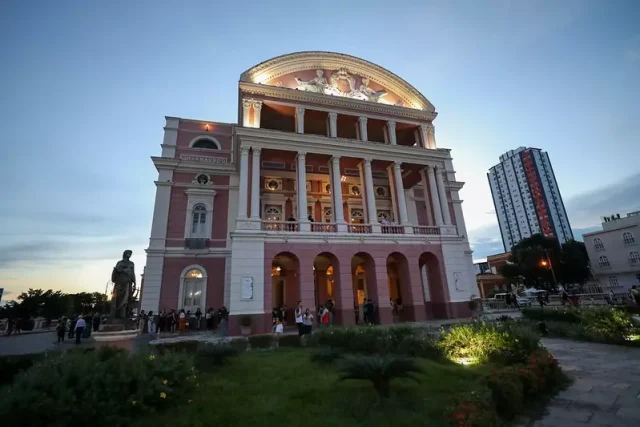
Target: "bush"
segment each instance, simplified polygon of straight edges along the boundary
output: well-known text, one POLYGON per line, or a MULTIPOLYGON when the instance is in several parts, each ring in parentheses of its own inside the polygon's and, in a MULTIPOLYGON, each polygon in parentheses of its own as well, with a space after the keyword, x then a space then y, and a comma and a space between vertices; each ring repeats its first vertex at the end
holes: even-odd
POLYGON ((307 344, 313 347, 330 347, 344 352, 368 354, 396 354, 414 357, 422 357, 436 359, 440 359, 442 354, 435 339, 427 335, 422 329, 408 326, 396 326, 392 327, 367 327, 329 328, 320 330, 308 337, 307 344))
POLYGON ((514 325, 500 326, 483 322, 475 322, 468 324, 455 325, 447 332, 442 332, 440 346, 446 357, 453 361, 465 363, 485 363, 490 362, 511 364, 525 361, 532 352, 539 347, 539 337, 527 328, 519 327, 514 325))
POLYGON ((181 341, 170 343, 155 344, 151 347, 155 350, 154 351, 162 354, 167 353, 192 353, 197 351, 199 346, 199 342, 194 340, 189 340, 187 341, 181 341))
POLYGON ((422 373, 422 369, 414 360, 401 357, 391 356, 360 356, 356 358, 348 359, 339 371, 339 380, 365 380, 370 381, 380 398, 387 398, 390 394, 390 384, 392 379, 406 378, 418 381, 417 374, 422 373))
POLYGON ((620 310, 619 309, 589 309, 583 310, 582 315, 585 330, 592 340, 597 341, 615 343, 622 343, 626 341, 629 336, 633 334, 635 328, 626 312, 620 310))
POLYGON ((26 370, 32 366, 32 365, 46 357, 46 354, 40 353, 38 354, 14 355, 4 356, 0 356, 0 386, 11 383, 14 377, 21 372, 26 370))
POLYGON ((322 348, 311 353, 310 360, 315 363, 322 365, 326 365, 330 364, 339 359, 342 358, 342 353, 336 349, 330 348, 322 348))
POLYGON ((118 427, 133 425, 132 419, 143 414, 160 410, 185 401, 196 380, 191 359, 183 354, 146 355, 140 354, 132 355, 125 352, 116 352, 101 349, 82 353, 68 352, 50 356, 16 377, 13 384, 0 393, 0 411, 3 415, 3 425, 14 426, 52 426, 61 427, 83 425, 118 427))
POLYGON ((463 391, 450 396, 451 403, 447 408, 445 412, 446 418, 451 421, 452 425, 465 427, 470 426, 494 426, 498 424, 498 420, 491 393, 488 388, 477 388, 479 389, 463 391))
POLYGON ((279 343, 279 347, 301 347, 302 343, 299 335, 295 334, 296 335, 293 334, 289 335, 283 335, 279 337, 278 341, 279 343))
POLYGON ((528 319, 542 321, 550 320, 577 323, 581 322, 581 310, 579 309, 567 306, 568 307, 556 307, 552 309, 528 308, 521 309, 522 316, 528 319))
POLYGON ((235 349, 239 352, 246 352, 248 349, 248 339, 246 338, 235 338, 227 342, 229 346, 235 349))
POLYGON ((274 337, 271 335, 258 335, 254 336, 250 336, 248 339, 249 344, 251 349, 259 349, 272 348, 274 343, 274 337))
POLYGON ((238 355, 238 350, 230 345, 225 343, 218 344, 208 343, 203 343, 198 349, 195 359, 196 366, 200 370, 207 370, 224 365, 232 358, 238 355))

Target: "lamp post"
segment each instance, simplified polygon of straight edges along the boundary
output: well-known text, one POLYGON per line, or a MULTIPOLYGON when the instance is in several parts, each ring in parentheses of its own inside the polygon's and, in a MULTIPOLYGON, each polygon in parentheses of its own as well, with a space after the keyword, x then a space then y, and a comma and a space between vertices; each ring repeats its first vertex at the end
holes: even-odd
POLYGON ((547 249, 544 249, 544 251, 546 258, 541 261, 541 265, 544 267, 548 266, 551 271, 552 275, 553 283, 555 289, 557 289, 557 282, 554 270, 547 249))

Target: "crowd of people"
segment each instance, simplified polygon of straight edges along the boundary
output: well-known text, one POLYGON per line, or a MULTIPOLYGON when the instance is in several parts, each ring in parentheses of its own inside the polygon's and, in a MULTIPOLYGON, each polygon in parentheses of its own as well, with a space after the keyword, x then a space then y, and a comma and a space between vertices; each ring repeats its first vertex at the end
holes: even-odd
POLYGON ((56 326, 57 344, 62 344, 65 340, 66 336, 69 340, 74 339, 76 344, 80 344, 83 337, 91 333, 91 331, 98 331, 101 323, 103 322, 103 318, 97 311, 94 314, 85 316, 81 315, 60 318, 56 326))
POLYGON ((177 333, 182 334, 191 331, 199 332, 203 330, 210 331, 218 330, 221 334, 226 335, 228 328, 228 321, 229 311, 224 306, 217 310, 209 308, 204 314, 199 307, 193 314, 190 310, 163 309, 158 313, 141 311, 137 317, 138 327, 142 333, 154 334, 169 333, 177 333))

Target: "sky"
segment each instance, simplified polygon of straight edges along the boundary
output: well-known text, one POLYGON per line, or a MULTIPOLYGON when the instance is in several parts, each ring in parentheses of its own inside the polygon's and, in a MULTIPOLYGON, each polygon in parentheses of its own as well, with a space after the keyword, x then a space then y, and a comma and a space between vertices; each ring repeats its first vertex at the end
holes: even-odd
POLYGON ((475 260, 503 250, 486 174, 504 152, 521 146, 538 147, 549 153, 576 239, 599 226, 600 216, 640 210, 640 176, 637 123, 640 112, 640 1, 588 1, 489 0, 485 1, 345 1, 338 3, 306 3, 298 1, 168 1, 7 0, 0 2, 0 286, 5 288, 4 301, 31 287, 69 291, 103 291, 113 268, 125 249, 131 249, 138 274, 142 272, 151 224, 157 174, 149 156, 160 154, 165 115, 232 123, 237 120, 237 82, 242 72, 274 56, 304 50, 343 52, 379 64, 410 82, 434 104, 439 114, 435 122, 438 147, 451 148, 458 180, 466 183, 461 193, 468 232, 475 260))

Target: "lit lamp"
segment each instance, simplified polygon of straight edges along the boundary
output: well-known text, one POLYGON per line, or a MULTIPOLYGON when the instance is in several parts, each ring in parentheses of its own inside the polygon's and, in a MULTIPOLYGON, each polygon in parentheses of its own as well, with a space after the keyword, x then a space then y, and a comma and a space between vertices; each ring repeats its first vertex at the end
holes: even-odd
POLYGON ((206 124, 205 127, 205 131, 209 132, 209 124, 206 124))
POLYGON ((346 176, 341 176, 341 182, 346 182, 347 179, 346 176))

